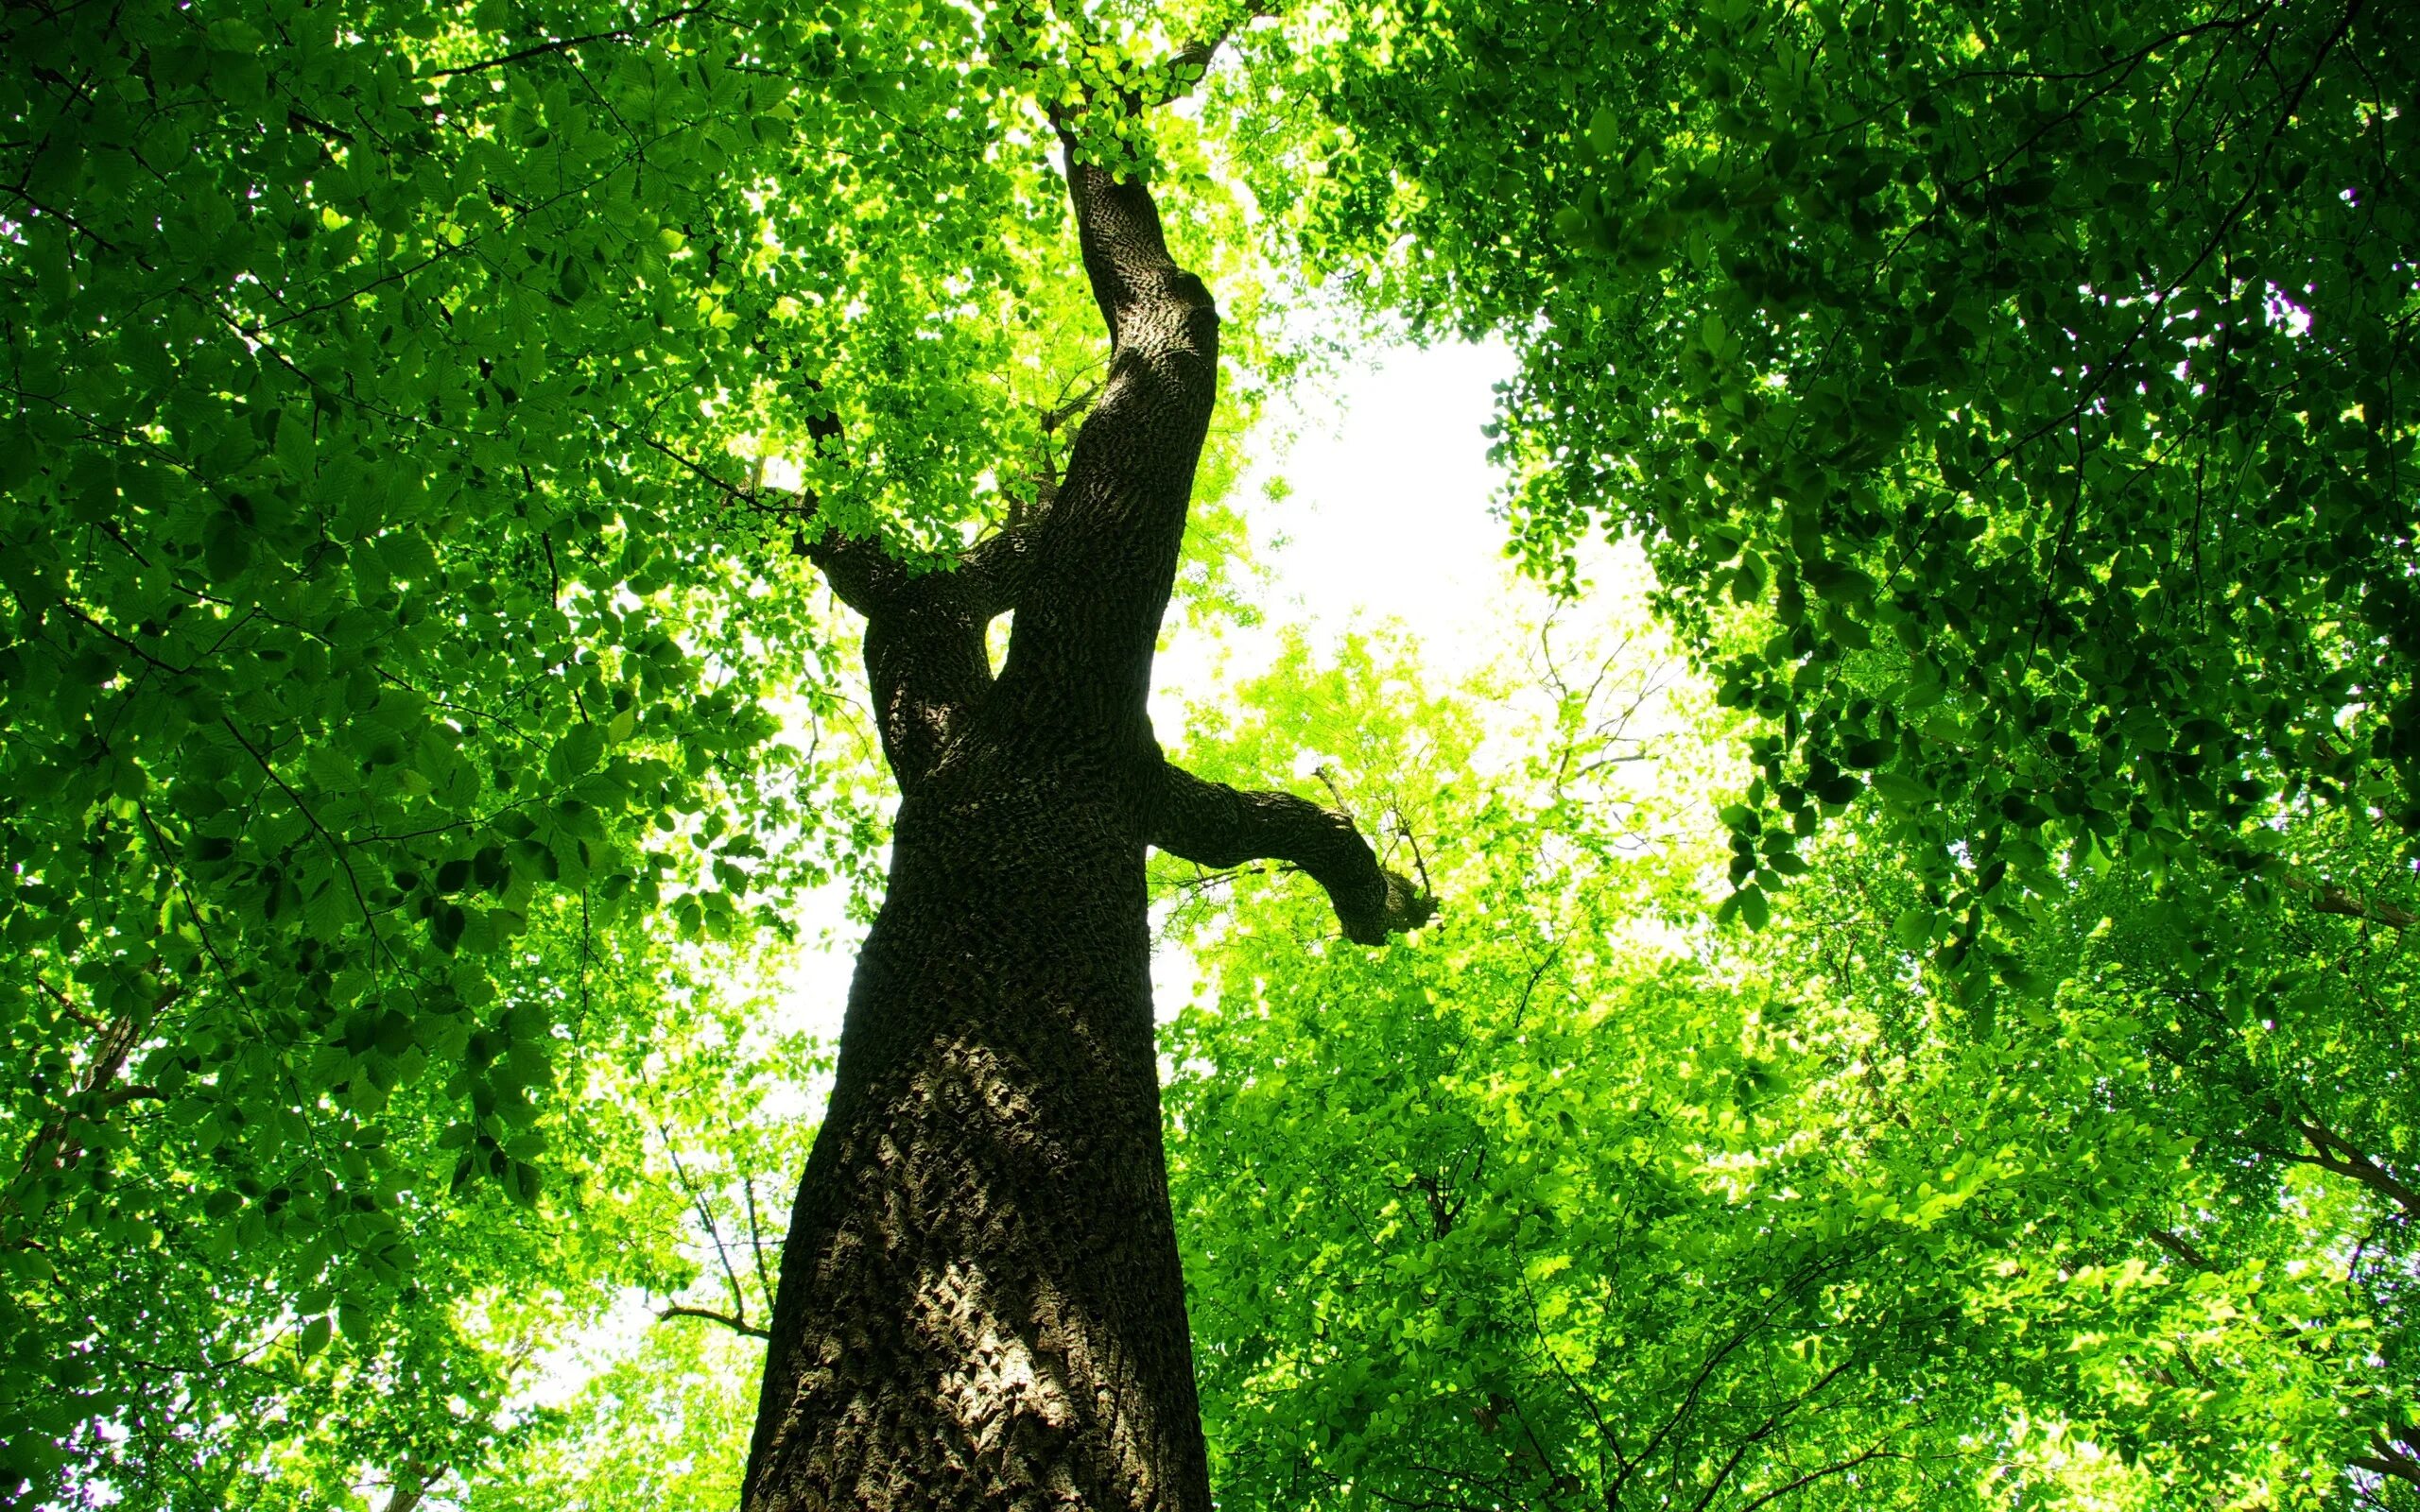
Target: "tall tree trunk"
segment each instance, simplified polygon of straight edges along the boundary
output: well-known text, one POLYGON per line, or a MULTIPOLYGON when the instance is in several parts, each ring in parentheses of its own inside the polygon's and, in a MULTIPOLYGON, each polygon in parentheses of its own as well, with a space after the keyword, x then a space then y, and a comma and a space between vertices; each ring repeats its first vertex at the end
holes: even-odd
POLYGON ((1207 1512, 1210 1501, 1177 1249, 1167 1193, 1150 990, 1145 853, 1150 844, 1217 864, 1267 855, 1292 860, 1328 887, 1348 936, 1370 942, 1426 916, 1426 902, 1379 864, 1346 818, 1292 795, 1236 793, 1166 765, 1146 714, 1152 652, 1175 571, 1194 470, 1215 399, 1218 320, 1208 291, 1169 258, 1149 191, 1078 162, 1070 142, 1067 170, 1086 269, 1114 344, 1110 374, 1046 514, 977 548, 957 572, 908 576, 869 544, 826 535, 810 552, 847 602, 866 615, 868 676, 901 792, 889 893, 858 962, 841 1038, 834 1094, 792 1211, 744 1498, 749 1512, 832 1508, 1163 1508, 1207 1512), (1016 611, 1002 674, 992 679, 982 639, 992 617, 1016 611))

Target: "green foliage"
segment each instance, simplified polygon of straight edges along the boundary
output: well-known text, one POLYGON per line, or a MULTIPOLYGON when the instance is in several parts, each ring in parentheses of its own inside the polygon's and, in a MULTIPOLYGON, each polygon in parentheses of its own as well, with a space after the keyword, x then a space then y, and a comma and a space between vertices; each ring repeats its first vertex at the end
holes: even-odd
POLYGON ((2279 1133, 2280 1105, 2334 1121, 2385 1170, 2409 1170, 2405 959, 2305 918, 2200 922, 2189 902, 2081 888, 2037 939, 2038 970, 2071 982, 2053 1003, 1999 997, 2002 1032, 1979 1042, 1877 906, 1913 885, 1885 849, 1829 844, 1759 941, 1706 932, 1696 879, 1720 877, 1720 853, 1677 818, 1709 803, 1685 710, 1636 696, 1659 679, 1639 663, 1555 651, 1528 671, 1461 696, 1434 688, 1404 652, 1348 645, 1328 671, 1299 652, 1201 727, 1206 757, 1267 774, 1346 730, 1363 731, 1345 798, 1399 799, 1448 903, 1438 924, 1378 953, 1338 946, 1315 892, 1296 881, 1235 878, 1232 913, 1183 913, 1206 985, 1169 1034, 1172 1182, 1186 1240, 1197 1347, 1222 1499, 1248 1507, 1601 1505, 1658 1498, 1702 1506, 2354 1506, 2373 1431, 2409 1417, 2403 1211, 2279 1133), (2308 992, 2302 1028, 2206 1032, 2237 979, 2322 958, 2341 961, 2364 988, 2308 992), (1410 718, 1388 722, 1389 685, 1427 689, 1410 718))
POLYGON ((1444 689, 1396 636, 1283 644, 1272 669, 1190 731, 1205 775, 1329 793, 1446 911, 1413 938, 1362 951, 1300 878, 1153 867, 1203 991, 1168 1032, 1172 1173, 1221 1500, 1247 1506, 2408 1507, 2420 1474, 2411 832, 2420 821, 2420 603, 2411 590, 2412 12, 2374 3, 1589 6, 1563 0, 1326 4, 1253 26, 1244 4, 1041 6, 252 3, 15 8, 0 25, 0 1499, 144 1507, 714 1506, 732 1499, 789 1180, 803 1162, 821 1061, 782 1024, 778 985, 802 889, 875 886, 883 788, 841 681, 856 649, 791 554, 835 527, 934 567, 1052 489, 1103 353, 1048 161, 1054 111, 1096 158, 1151 168, 1185 260, 1220 291, 1232 366, 1181 590, 1198 620, 1253 617, 1234 483, 1259 397, 1297 358, 1266 336, 1294 269, 1339 276, 1367 312, 1512 339, 1523 363, 1500 419, 1519 554, 1564 588, 1599 528, 1637 537, 1704 696, 1550 617, 1525 662, 1444 689), (1245 55, 1201 112, 1164 111, 1223 32, 1245 55))
POLYGON ((762 1367, 762 1346, 720 1330, 691 1325, 652 1330, 639 1347, 601 1369, 576 1396, 546 1416, 559 1429, 509 1451, 471 1487, 467 1501, 505 1512, 706 1512, 736 1505, 762 1367))
POLYGON ((1032 164, 980 169, 997 123, 955 110, 969 38, 752 7, 674 11, 263 4, 222 14, 162 5, 12 11, 0 37, 8 368, 0 535, 0 841, 10 875, 0 907, 0 1123, 12 1151, 0 1228, 9 1305, 0 1324, 0 1418, 13 1424, 4 1478, 47 1486, 71 1459, 124 1495, 210 1502, 236 1462, 195 1439, 189 1486, 170 1484, 165 1448, 311 1377, 417 1378, 478 1418, 489 1388, 381 1351, 425 1351, 463 1286, 538 1267, 549 1242, 452 1235, 460 1204, 537 1204, 580 1173, 547 1132, 579 1051, 658 1016, 654 926, 721 940, 767 927, 789 888, 856 862, 872 838, 852 774, 801 763, 767 705, 777 695, 830 718, 837 649, 781 553, 799 507, 749 489, 746 464, 835 414, 857 445, 807 466, 827 520, 923 541, 984 512, 976 480, 1022 423, 989 375, 1007 341, 968 284, 1011 299, 1011 251, 993 229, 1027 201, 1032 164), (845 216, 800 186, 849 185, 845 216), (335 1339, 358 1366, 305 1366, 335 1339), (121 1453, 146 1482, 96 1469, 121 1453), (925 254, 867 259, 869 241, 925 254))
MULTIPOLYGON (((604 1058, 678 1026, 699 957, 673 940, 776 953, 799 887, 874 883, 881 792, 838 683, 855 652, 791 557, 805 531, 877 532, 903 557, 936 560, 1046 487, 1102 339, 1085 300, 1037 101, 1098 69, 1097 32, 1028 18, 1028 46, 951 7, 263 3, 230 9, 23 8, 0 24, 0 293, 9 359, 0 421, 0 848, 9 880, 0 901, 0 1133, 13 1153, 0 1202, 0 1419, 11 1423, 0 1490, 73 1486, 150 1505, 222 1503, 250 1454, 279 1441, 307 1502, 363 1468, 468 1476, 513 1413, 511 1351, 456 1314, 464 1297, 544 1280, 577 1298, 526 1331, 575 1325, 616 1284, 676 1290, 655 1251, 574 1218, 659 1204, 673 1172, 601 1157, 604 1058)), ((1170 179, 1199 186, 1176 232, 1245 247, 1200 135, 1176 126, 1153 151, 1170 179)), ((1233 598, 1233 522, 1187 562, 1193 602, 1233 598)), ((1238 278, 1237 360, 1253 362, 1252 281, 1238 278)), ((787 1179, 788 1144, 743 1162, 772 1187, 787 1179)), ((1231 420, 1208 480, 1236 472, 1231 420)), ((1135 77, 1177 89, 1183 67, 1135 77)))
POLYGON ((2406 383, 2420 213, 2411 183, 2415 36, 2410 7, 2290 3, 2092 6, 2057 0, 1605 8, 1553 0, 1316 7, 1262 43, 1229 100, 1258 146, 1253 181, 1306 255, 1423 321, 1507 335, 1523 358, 1501 427, 1521 552, 1548 574, 1598 523, 1646 541, 1673 613, 1732 704, 1767 722, 1751 743, 1763 777, 1733 825, 1745 846, 1738 913, 1761 919, 1761 836, 1802 833, 1870 790, 1929 883, 1920 927, 1955 965, 1998 958, 2014 907, 2096 851, 2155 866, 2208 852, 2248 870, 2272 866, 2261 805, 2308 793, 2420 825, 2420 603, 2411 586, 2414 421, 2406 383))

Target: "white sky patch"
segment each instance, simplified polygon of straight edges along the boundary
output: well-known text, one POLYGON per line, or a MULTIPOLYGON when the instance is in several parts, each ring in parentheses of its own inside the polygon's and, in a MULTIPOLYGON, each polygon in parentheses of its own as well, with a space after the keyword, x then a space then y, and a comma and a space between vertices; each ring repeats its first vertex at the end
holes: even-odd
POLYGON ((1506 527, 1491 509, 1502 474, 1489 463, 1483 427, 1494 414, 1494 387, 1513 375, 1514 358, 1503 345, 1451 343, 1428 348, 1394 347, 1343 372, 1332 389, 1282 398, 1254 438, 1254 471, 1239 484, 1258 556, 1276 584, 1262 627, 1210 635, 1178 627, 1158 659, 1151 710, 1164 733, 1182 730, 1184 704, 1212 697, 1220 682, 1261 672, 1277 653, 1279 632, 1288 626, 1307 627, 1315 641, 1329 640, 1352 627, 1399 619, 1418 633, 1431 674, 1457 680, 1501 652, 1493 612, 1507 588, 1506 527), (1284 477, 1291 491, 1279 501, 1260 496, 1270 477, 1284 477), (1282 455, 1277 442, 1289 430, 1297 437, 1282 455))

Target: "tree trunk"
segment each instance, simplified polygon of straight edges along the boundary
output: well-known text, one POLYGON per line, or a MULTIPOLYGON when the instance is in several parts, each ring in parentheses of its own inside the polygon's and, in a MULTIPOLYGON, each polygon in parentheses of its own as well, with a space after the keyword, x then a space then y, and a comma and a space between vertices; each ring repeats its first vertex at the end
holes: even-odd
POLYGON ((1206 289, 1169 259, 1149 191, 1076 162, 1069 145, 1068 177, 1088 274, 1114 343, 1110 374, 1046 514, 978 546, 958 571, 908 576, 869 544, 827 535, 809 551, 846 601, 868 617, 867 664, 886 752, 902 789, 889 893, 858 961, 841 1037, 834 1096, 793 1207, 744 1498, 748 1512, 833 1508, 1209 1508, 1210 1495, 1164 1160, 1149 975, 1146 846, 1225 864, 1248 855, 1292 859, 1328 887, 1349 936, 1374 941, 1426 916, 1426 902, 1378 863, 1346 818, 1289 794, 1240 794, 1166 766, 1145 713, 1152 651, 1173 579, 1191 480, 1216 393, 1217 318, 1206 289), (982 637, 991 617, 1016 611, 1002 674, 991 678, 982 637))

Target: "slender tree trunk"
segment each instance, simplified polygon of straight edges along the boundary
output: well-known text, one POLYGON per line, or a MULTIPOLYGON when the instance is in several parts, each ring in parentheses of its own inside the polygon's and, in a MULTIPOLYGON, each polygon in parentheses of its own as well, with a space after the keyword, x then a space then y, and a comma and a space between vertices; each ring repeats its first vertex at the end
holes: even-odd
POLYGON ((867 671, 901 793, 888 897, 860 956, 844 1022, 833 1099, 796 1200, 781 1276, 743 1505, 752 1512, 833 1508, 1161 1508, 1208 1512, 1209 1486, 1164 1160, 1150 988, 1145 853, 1150 844, 1210 862, 1280 855, 1326 884, 1349 936, 1373 941, 1425 916, 1426 902, 1378 863, 1346 818, 1289 794, 1238 794, 1165 765, 1146 714, 1152 650, 1174 576, 1188 495, 1215 395, 1218 319, 1207 290, 1170 260, 1149 192, 1073 161, 1067 170, 1088 274, 1114 344, 1111 372, 1046 514, 977 548, 958 572, 908 577, 865 543, 827 536, 810 550, 842 596, 867 617, 867 671), (991 617, 1016 612, 1004 669, 993 680, 982 643, 991 617))

